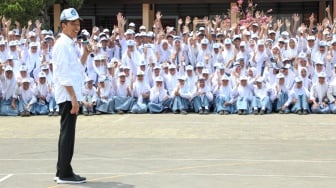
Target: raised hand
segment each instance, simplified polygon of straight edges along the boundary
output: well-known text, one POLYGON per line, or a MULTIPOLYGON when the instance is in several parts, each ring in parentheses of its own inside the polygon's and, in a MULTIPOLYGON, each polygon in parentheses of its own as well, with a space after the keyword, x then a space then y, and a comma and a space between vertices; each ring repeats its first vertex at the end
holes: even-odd
POLYGON ((216 23, 219 24, 222 20, 220 16, 218 15, 216 15, 215 18, 216 23))
POLYGON ((329 26, 329 19, 328 18, 324 18, 322 21, 322 24, 325 28, 329 26))
POLYGON ((299 17, 298 13, 294 14, 293 15, 293 21, 295 22, 299 22, 300 21, 300 17, 299 17))
POLYGON ((35 23, 36 27, 40 29, 42 25, 42 23, 38 20, 36 20, 35 23))
POLYGON ((160 11, 159 10, 156 14, 156 19, 159 20, 161 19, 163 15, 162 15, 160 11))
POLYGON ((208 17, 206 15, 203 19, 204 24, 207 25, 208 25, 209 21, 208 17))
POLYGON ((255 14, 255 18, 258 19, 262 16, 261 15, 260 11, 256 11, 255 14))
POLYGON ((193 22, 194 25, 197 25, 199 23, 198 18, 199 17, 194 17, 193 22))
POLYGON ((7 20, 8 21, 4 24, 9 28, 11 25, 11 19, 7 20))
POLYGON ((232 23, 231 26, 234 31, 237 27, 237 23, 232 23))
POLYGON ((185 20, 185 25, 189 25, 191 23, 191 19, 190 16, 187 16, 185 20))
POLYGON ((28 22, 28 26, 29 28, 32 24, 32 20, 29 20, 28 22))
POLYGON ((181 17, 179 20, 178 18, 178 25, 182 25, 183 23, 183 21, 181 17))
POLYGON ((283 26, 282 20, 280 19, 278 19, 277 22, 277 27, 280 28, 283 26))
POLYGON ((121 12, 118 12, 117 17, 117 21, 120 22, 122 18, 123 17, 121 12))
POLYGON ((309 18, 310 23, 313 23, 315 21, 314 14, 313 12, 309 18))
POLYGON ((2 18, 2 25, 6 25, 5 24, 7 21, 6 17, 4 15, 2 18))
POLYGON ((318 31, 323 31, 323 25, 319 23, 318 22, 317 27, 318 31))
POLYGON ((287 28, 290 28, 291 24, 290 20, 286 18, 285 20, 285 24, 287 28))

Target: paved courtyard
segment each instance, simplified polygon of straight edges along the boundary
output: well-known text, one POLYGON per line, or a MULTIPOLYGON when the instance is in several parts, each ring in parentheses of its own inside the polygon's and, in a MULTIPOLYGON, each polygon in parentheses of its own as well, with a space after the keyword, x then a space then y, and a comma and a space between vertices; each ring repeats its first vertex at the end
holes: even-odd
POLYGON ((57 153, 57 145, 59 126, 59 117, 0 117, 0 187, 5 188, 27 187, 38 188, 61 188, 65 187, 88 188, 219 188, 227 187, 246 188, 282 188, 313 187, 334 188, 336 184, 336 128, 334 115, 310 115, 306 116, 286 115, 240 116, 236 115, 224 116, 215 115, 201 116, 196 114, 182 115, 168 114, 150 115, 107 115, 88 117, 80 116, 78 121, 75 151, 73 162, 75 172, 88 178, 88 183, 79 185, 58 185, 53 182, 57 153))

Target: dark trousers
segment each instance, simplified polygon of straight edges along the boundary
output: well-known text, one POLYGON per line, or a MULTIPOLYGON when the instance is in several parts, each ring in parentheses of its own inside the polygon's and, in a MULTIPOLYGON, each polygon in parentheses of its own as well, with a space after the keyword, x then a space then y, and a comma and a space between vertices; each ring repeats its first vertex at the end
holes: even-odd
POLYGON ((74 174, 71 165, 71 161, 73 156, 74 150, 75 136, 75 132, 77 116, 76 114, 71 114, 70 112, 72 108, 72 105, 70 101, 65 101, 67 102, 61 103, 59 105, 59 111, 61 116, 60 127, 60 131, 58 147, 58 154, 57 171, 56 176, 62 178, 70 177, 74 174))

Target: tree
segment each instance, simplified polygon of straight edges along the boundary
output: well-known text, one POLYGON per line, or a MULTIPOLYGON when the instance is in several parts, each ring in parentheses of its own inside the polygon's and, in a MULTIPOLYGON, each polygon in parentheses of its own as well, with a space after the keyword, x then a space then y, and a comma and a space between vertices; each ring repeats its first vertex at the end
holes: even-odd
POLYGON ((10 19, 13 21, 17 21, 23 25, 25 25, 29 20, 33 20, 40 19, 43 26, 43 28, 49 29, 51 24, 50 17, 50 10, 56 2, 57 3, 61 4, 62 8, 75 7, 73 8, 79 9, 85 1, 83 0, 0 0, 0 10, 2 10, 2 15, 0 16, 4 16, 8 19, 10 19))
POLYGON ((28 20, 35 19, 37 18, 40 12, 40 8, 41 8, 43 4, 43 0, 18 0, 14 1, 10 0, 2 0, 0 4, 0 8, 2 11, 3 16, 14 21, 18 21, 21 23, 27 23, 28 20))

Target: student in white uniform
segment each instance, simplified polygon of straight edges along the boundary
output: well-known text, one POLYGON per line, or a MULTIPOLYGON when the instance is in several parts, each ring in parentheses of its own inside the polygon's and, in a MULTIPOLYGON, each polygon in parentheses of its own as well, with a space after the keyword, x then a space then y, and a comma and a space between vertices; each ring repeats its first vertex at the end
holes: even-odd
POLYGON ((35 104, 34 109, 35 107, 35 113, 38 115, 45 115, 49 113, 49 110, 48 103, 50 99, 50 87, 46 81, 46 75, 44 72, 40 72, 38 75, 38 80, 35 88, 33 89, 36 91, 34 91, 37 101, 35 104))
POLYGON ((136 48, 136 42, 133 40, 128 40, 127 43, 127 48, 126 52, 122 55, 122 65, 127 66, 129 66, 134 77, 136 74, 136 72, 140 62, 143 61, 143 58, 136 48))
POLYGON ((253 92, 251 88, 248 84, 247 79, 249 79, 245 76, 241 76, 240 78, 240 82, 237 87, 233 89, 233 96, 234 100, 236 103, 236 108, 238 112, 238 115, 246 115, 250 113, 251 101, 252 103, 253 96, 253 92))
POLYGON ((258 114, 262 115, 266 113, 271 113, 272 109, 270 100, 270 96, 271 92, 270 90, 264 82, 264 81, 260 76, 256 81, 256 86, 254 86, 254 91, 253 89, 254 94, 252 102, 252 106, 253 112, 256 116, 258 114))
POLYGON ((290 92, 288 100, 285 105, 288 106, 293 105, 293 107, 291 109, 292 112, 297 114, 302 115, 302 114, 307 115, 308 113, 309 108, 308 101, 309 95, 309 91, 303 86, 303 82, 302 78, 298 77, 296 77, 295 80, 295 85, 290 92))
POLYGON ((16 94, 19 99, 19 115, 20 113, 21 117, 30 116, 31 114, 35 114, 35 107, 34 109, 35 104, 37 101, 34 91, 31 87, 30 84, 30 80, 28 79, 23 79, 22 82, 22 86, 18 88, 17 92, 16 94))
POLYGON ((151 113, 155 113, 168 112, 170 109, 171 103, 171 99, 170 99, 167 91, 163 86, 163 78, 161 77, 157 77, 155 80, 155 85, 150 91, 150 101, 148 105, 149 110, 151 113))
POLYGON ((172 65, 169 65, 169 73, 165 81, 166 88, 168 92, 169 95, 172 96, 173 96, 173 91, 176 86, 178 82, 178 77, 176 72, 177 72, 176 66, 174 64, 170 64, 172 65))
POLYGON ((184 75, 182 75, 178 77, 178 82, 173 91, 171 94, 172 100, 173 100, 172 105, 172 110, 174 114, 180 113, 185 115, 186 114, 190 111, 190 103, 192 95, 192 91, 186 84, 186 76, 184 75))
POLYGON ((130 112, 136 114, 146 113, 148 109, 147 105, 149 101, 150 88, 149 84, 144 81, 144 72, 142 71, 138 71, 137 73, 137 77, 135 83, 132 83, 131 86, 131 90, 132 96, 134 100, 133 106, 131 108, 130 112))
POLYGON ((130 110, 133 103, 133 98, 131 97, 131 93, 130 86, 126 81, 126 75, 124 72, 120 72, 118 76, 119 78, 115 86, 115 96, 113 96, 114 106, 117 113, 120 114, 126 113, 130 110))
POLYGON ((82 88, 83 98, 84 98, 82 102, 82 113, 86 116, 90 116, 94 114, 94 110, 96 106, 97 98, 97 89, 94 87, 93 82, 95 80, 91 79, 93 78, 87 77, 85 81, 85 83, 83 89, 82 88))
POLYGON ((34 74, 33 74, 35 69, 39 67, 40 67, 41 63, 41 57, 38 50, 38 46, 37 42, 31 42, 29 45, 30 50, 28 54, 23 58, 23 62, 28 66, 28 72, 32 78, 34 78, 34 74))
POLYGON ((100 75, 98 82, 97 95, 96 114, 98 114, 98 115, 102 113, 110 114, 114 113, 114 106, 112 98, 113 94, 110 83, 109 82, 106 77, 102 75, 101 77, 100 75))
POLYGON ((288 100, 289 90, 286 85, 285 82, 285 78, 284 74, 280 73, 278 74, 277 75, 277 81, 275 85, 273 87, 273 92, 275 96, 274 99, 273 105, 276 106, 276 107, 275 111, 279 112, 281 114, 285 113, 289 113, 288 105, 287 107, 285 104, 288 100))
POLYGON ((230 80, 230 78, 226 75, 224 74, 221 78, 217 79, 220 80, 215 89, 213 92, 216 96, 216 99, 215 112, 221 115, 227 115, 232 113, 233 112, 232 97, 232 88, 229 82, 230 80))
POLYGON ((266 52, 265 46, 264 45, 264 41, 262 40, 258 40, 257 46, 258 46, 257 50, 252 53, 251 56, 250 62, 253 67, 256 67, 258 76, 262 76, 264 71, 264 69, 268 63, 270 58, 266 52))
POLYGON ((336 112, 336 79, 333 80, 333 81, 329 83, 328 89, 327 91, 327 95, 329 102, 329 106, 331 113, 335 114, 336 112))
POLYGON ((195 88, 192 94, 192 105, 193 103, 194 112, 201 114, 209 114, 212 102, 213 102, 213 95, 210 88, 206 86, 206 82, 205 78, 201 77, 198 80, 197 86, 195 88))
POLYGON ((30 82, 30 86, 33 87, 35 83, 33 78, 30 77, 28 73, 28 69, 26 65, 21 65, 19 69, 19 74, 17 78, 17 81, 20 86, 22 84, 22 80, 24 79, 28 79, 32 82, 30 82))
POLYGON ((0 65, 0 77, 2 89, 2 97, 0 111, 1 109, 1 115, 10 116, 17 116, 18 114, 18 101, 16 97, 15 98, 15 94, 17 87, 17 82, 14 76, 13 69, 11 66, 7 66, 3 69, 2 65, 1 67, 0 65))
POLYGON ((330 112, 329 108, 327 95, 328 85, 326 81, 326 74, 323 72, 322 72, 318 74, 318 81, 314 83, 313 84, 313 85, 310 92, 310 99, 313 104, 311 108, 312 113, 320 113, 325 114, 330 112))

